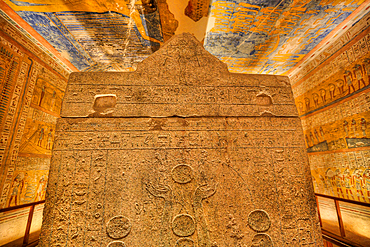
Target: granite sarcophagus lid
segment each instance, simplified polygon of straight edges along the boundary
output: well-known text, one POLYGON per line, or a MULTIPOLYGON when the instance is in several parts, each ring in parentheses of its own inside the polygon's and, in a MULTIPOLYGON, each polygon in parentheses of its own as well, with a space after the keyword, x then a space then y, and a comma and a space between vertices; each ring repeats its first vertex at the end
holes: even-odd
POLYGON ((40 242, 40 246, 120 246, 151 247, 155 246, 198 247, 233 246, 237 247, 278 246, 323 246, 317 214, 312 183, 301 129, 288 78, 283 76, 234 74, 228 72, 226 65, 208 53, 191 34, 182 34, 172 38, 163 47, 141 63, 135 72, 73 73, 70 78, 61 113, 62 118, 58 120, 40 242))

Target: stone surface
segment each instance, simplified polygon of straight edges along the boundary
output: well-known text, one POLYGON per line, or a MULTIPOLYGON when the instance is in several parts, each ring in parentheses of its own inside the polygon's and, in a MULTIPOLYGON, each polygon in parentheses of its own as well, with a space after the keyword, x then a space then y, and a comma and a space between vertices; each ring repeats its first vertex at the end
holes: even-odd
POLYGON ((322 241, 300 121, 296 114, 288 81, 285 77, 230 74, 222 63, 205 52, 192 36, 184 34, 171 39, 165 47, 143 62, 136 73, 79 73, 72 76, 63 108, 63 118, 58 120, 49 181, 40 246, 175 246, 179 247, 264 246, 322 246, 322 241), (133 92, 158 86, 169 89, 159 92, 156 97, 141 97, 145 94, 134 93, 132 108, 128 107, 121 89, 133 92), (227 87, 225 99, 213 92, 227 87), (191 63, 198 58, 207 60, 200 63, 191 63), (203 104, 210 96, 214 97, 211 102, 203 104), (195 51, 202 55, 190 56, 195 51), (213 90, 208 91, 201 87, 208 87, 213 90), (166 56, 171 62, 165 64, 166 56), (195 96, 187 101, 189 95, 195 96))

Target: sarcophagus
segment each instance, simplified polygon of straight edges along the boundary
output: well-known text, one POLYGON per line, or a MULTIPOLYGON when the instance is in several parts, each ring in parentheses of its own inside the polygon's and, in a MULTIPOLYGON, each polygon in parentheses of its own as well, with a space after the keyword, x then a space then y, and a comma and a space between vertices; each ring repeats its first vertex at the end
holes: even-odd
POLYGON ((258 246, 323 246, 317 215, 310 173, 300 123, 294 103, 288 78, 282 76, 233 74, 228 72, 227 66, 211 55, 189 34, 182 34, 173 38, 158 51, 141 63, 136 72, 124 73, 73 73, 70 78, 61 113, 62 117, 58 122, 49 179, 40 246, 112 246, 142 247, 165 246, 187 247, 258 246))

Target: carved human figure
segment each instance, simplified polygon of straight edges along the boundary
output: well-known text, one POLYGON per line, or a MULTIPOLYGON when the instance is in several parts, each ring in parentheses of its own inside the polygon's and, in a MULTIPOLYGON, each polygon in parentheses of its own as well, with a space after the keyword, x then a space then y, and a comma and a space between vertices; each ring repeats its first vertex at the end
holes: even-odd
POLYGON ((171 224, 172 213, 173 201, 173 196, 172 189, 167 185, 160 185, 154 186, 152 183, 148 182, 150 183, 145 183, 145 187, 148 192, 155 197, 164 199, 164 204, 161 222, 162 222, 160 232, 161 232, 160 237, 161 235, 161 246, 167 247, 171 247, 170 241, 171 237, 170 238, 171 230, 170 228, 171 224))
POLYGON ((206 220, 204 216, 202 201, 210 197, 215 194, 216 190, 216 185, 214 185, 204 184, 197 187, 194 194, 194 198, 193 205, 195 216, 197 232, 198 242, 198 246, 201 247, 211 247, 211 243, 209 235, 209 233, 206 220))
POLYGON ((358 83, 358 87, 360 90, 361 86, 361 82, 365 87, 366 85, 364 81, 364 74, 362 70, 362 66, 358 64, 357 64, 353 67, 354 70, 354 74, 356 79, 358 83))
POLYGON ((354 86, 353 83, 353 77, 351 72, 347 70, 348 71, 345 71, 344 75, 344 79, 348 86, 348 94, 350 94, 351 93, 351 89, 353 90, 352 94, 354 92, 356 91, 354 86))
POLYGON ((362 171, 358 169, 357 169, 353 172, 352 177, 353 181, 351 182, 353 183, 356 190, 358 200, 361 201, 362 198, 365 203, 366 201, 364 195, 362 191, 362 187, 364 186, 364 182, 362 176, 362 171), (360 194, 361 196, 362 197, 360 199, 360 194))

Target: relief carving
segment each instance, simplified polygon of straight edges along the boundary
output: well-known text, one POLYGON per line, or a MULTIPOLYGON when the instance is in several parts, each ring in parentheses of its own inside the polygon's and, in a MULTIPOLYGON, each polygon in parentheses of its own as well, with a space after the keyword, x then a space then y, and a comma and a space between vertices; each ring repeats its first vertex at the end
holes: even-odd
MULTIPOLYGON (((129 219, 127 217, 120 215, 121 216, 116 216, 110 219, 107 224, 106 230, 109 237, 114 239, 118 239, 126 237, 129 233, 131 229, 131 223, 129 219)), ((97 216, 100 217, 100 215, 97 216)))

